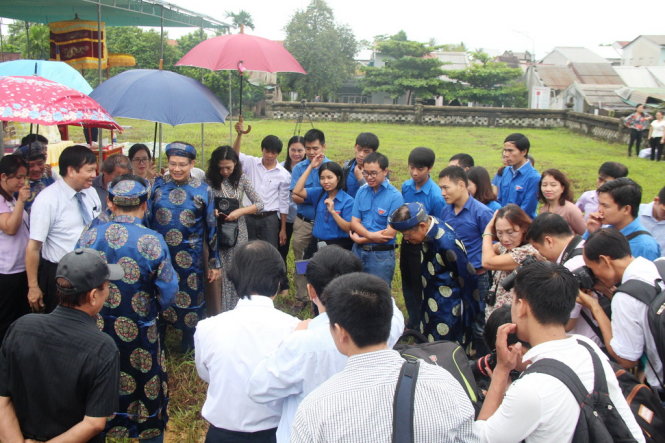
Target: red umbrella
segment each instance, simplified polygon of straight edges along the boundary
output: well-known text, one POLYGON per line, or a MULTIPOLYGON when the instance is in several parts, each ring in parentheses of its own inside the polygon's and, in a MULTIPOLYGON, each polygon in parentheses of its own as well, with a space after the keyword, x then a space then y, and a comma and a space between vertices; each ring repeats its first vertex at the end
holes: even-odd
POLYGON ((206 68, 212 70, 237 70, 241 76, 240 91, 240 115, 242 115, 242 76, 244 71, 283 72, 292 72, 306 74, 306 72, 298 62, 284 47, 281 43, 260 37, 245 34, 241 33, 224 35, 205 40, 193 48, 177 62, 175 66, 192 66, 206 68))
POLYGON ((37 76, 0 76, 0 120, 25 122, 43 125, 78 125, 116 130, 122 129, 101 105, 88 96, 76 90, 50 80, 37 76))

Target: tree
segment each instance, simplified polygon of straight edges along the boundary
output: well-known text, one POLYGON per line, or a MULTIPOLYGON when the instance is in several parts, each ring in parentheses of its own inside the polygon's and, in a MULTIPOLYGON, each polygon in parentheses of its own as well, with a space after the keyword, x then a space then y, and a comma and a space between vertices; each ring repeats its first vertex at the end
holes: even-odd
POLYGON ((3 49, 6 51, 15 50, 21 53, 22 57, 28 59, 48 59, 50 52, 50 44, 49 39, 50 35, 50 31, 47 25, 31 23, 16 20, 9 25, 9 34, 7 40, 7 46, 3 49))
POLYGON ((406 93, 406 103, 410 104, 414 98, 428 98, 438 94, 444 82, 440 77, 443 73, 441 61, 437 58, 427 56, 437 48, 428 44, 408 40, 403 30, 398 33, 389 37, 381 37, 376 46, 376 52, 386 59, 385 66, 379 67, 370 66, 364 67, 365 77, 362 82, 364 91, 369 92, 385 92, 395 100, 406 93))
POLYGON ((335 24, 332 9, 322 0, 312 0, 306 9, 297 11, 285 28, 286 34, 285 47, 299 62, 307 72, 307 75, 297 74, 288 74, 281 76, 285 81, 282 88, 297 91, 302 97, 312 99, 319 95, 325 100, 330 100, 345 81, 355 73, 356 65, 354 58, 357 48, 357 43, 355 37, 349 27, 335 24))
POLYGON ((527 90, 521 79, 523 74, 519 68, 511 68, 506 64, 492 61, 489 55, 480 49, 470 54, 472 59, 477 62, 463 70, 450 70, 444 72, 448 77, 456 82, 446 84, 447 90, 444 94, 447 98, 455 98, 481 104, 493 106, 524 107, 527 103, 527 90))
POLYGON ((237 14, 229 11, 226 12, 226 17, 232 19, 232 27, 236 29, 240 29, 243 33, 243 28, 247 27, 254 30, 254 25, 253 20, 250 13, 244 10, 240 10, 237 14))

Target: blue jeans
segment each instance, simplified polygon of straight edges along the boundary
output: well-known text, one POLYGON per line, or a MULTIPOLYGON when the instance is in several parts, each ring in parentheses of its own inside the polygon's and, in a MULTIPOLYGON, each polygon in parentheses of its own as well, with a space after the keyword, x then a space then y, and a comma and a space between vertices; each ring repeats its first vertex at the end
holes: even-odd
POLYGON ((364 251, 358 244, 354 244, 352 251, 361 261, 363 265, 363 271, 376 276, 384 280, 391 287, 395 266, 395 253, 394 249, 385 251, 364 251))

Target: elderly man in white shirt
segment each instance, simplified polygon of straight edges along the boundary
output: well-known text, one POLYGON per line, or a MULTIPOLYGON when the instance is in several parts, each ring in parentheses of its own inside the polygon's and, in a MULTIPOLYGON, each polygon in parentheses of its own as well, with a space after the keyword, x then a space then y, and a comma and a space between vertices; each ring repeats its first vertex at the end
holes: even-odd
POLYGON ((28 300, 32 311, 51 311, 58 305, 55 283, 55 274, 58 262, 67 253, 73 251, 78 240, 85 227, 100 214, 102 206, 96 191, 92 187, 93 180, 96 175, 96 156, 87 146, 75 145, 64 149, 59 158, 59 167, 62 180, 58 180, 39 193, 32 206, 30 221, 30 238, 26 250, 26 269, 29 287, 28 300))
POLYGON ((482 442, 515 442, 524 440, 528 443, 541 442, 562 443, 571 442, 575 431, 580 413, 580 407, 572 393, 560 380, 548 374, 532 372, 523 375, 511 384, 510 372, 538 362, 542 359, 553 359, 569 367, 578 377, 587 390, 592 391, 594 384, 594 368, 591 351, 597 355, 606 379, 610 399, 636 441, 644 443, 644 438, 623 396, 615 375, 607 359, 594 342, 586 337, 566 334, 565 327, 579 291, 579 286, 572 273, 561 265, 549 262, 537 262, 523 267, 518 271, 512 295, 511 313, 513 322, 499 326, 496 339, 497 361, 488 392, 474 427, 482 442), (532 347, 524 354, 521 342, 508 347, 507 340, 509 333, 515 333, 520 340, 530 343, 532 347))
MULTIPOLYGON (((250 379, 249 396, 258 403, 267 403, 284 399, 281 417, 277 432, 277 443, 289 443, 292 423, 298 406, 307 395, 329 378, 343 369, 348 358, 337 350, 330 332, 330 324, 326 310, 326 301, 323 289, 336 277, 354 272, 362 272, 362 263, 352 252, 337 246, 329 246, 318 251, 308 263, 306 274, 307 288, 310 298, 319 310, 319 315, 310 321, 306 330, 299 330, 288 336, 279 348, 256 367, 250 379)), ((388 347, 394 346, 404 330, 404 317, 393 301, 393 313, 388 347)))
POLYGON ((640 205, 638 215, 639 220, 644 227, 648 230, 660 246, 661 252, 661 256, 665 256, 665 187, 663 187, 653 201, 649 203, 640 205))
POLYGON ((210 424, 206 442, 238 441, 234 438, 240 438, 248 442, 274 442, 276 429, 280 419, 281 402, 277 401, 267 404, 259 404, 252 401, 247 394, 249 378, 253 370, 260 361, 276 349, 285 337, 294 331, 300 320, 276 309, 272 301, 279 288, 279 283, 286 271, 280 253, 266 241, 256 240, 237 246, 230 271, 226 270, 240 297, 236 308, 199 322, 195 334, 195 361, 199 376, 209 384, 206 399, 202 409, 202 415, 210 424))

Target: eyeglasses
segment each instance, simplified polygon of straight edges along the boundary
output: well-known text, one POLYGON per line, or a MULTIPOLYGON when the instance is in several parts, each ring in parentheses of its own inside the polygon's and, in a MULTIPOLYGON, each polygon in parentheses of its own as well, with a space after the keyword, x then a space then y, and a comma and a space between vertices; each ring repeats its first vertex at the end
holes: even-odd
POLYGON ((377 177, 378 175, 381 171, 369 171, 364 170, 363 169, 362 174, 364 177, 377 177))
POLYGON ((505 236, 511 237, 515 237, 519 235, 521 235, 521 231, 517 231, 509 230, 511 231, 500 232, 502 231, 497 231, 496 234, 497 238, 501 238, 505 236))
POLYGON ((150 159, 146 157, 144 158, 139 158, 135 157, 136 158, 132 159, 132 162, 137 163, 148 163, 150 159))

